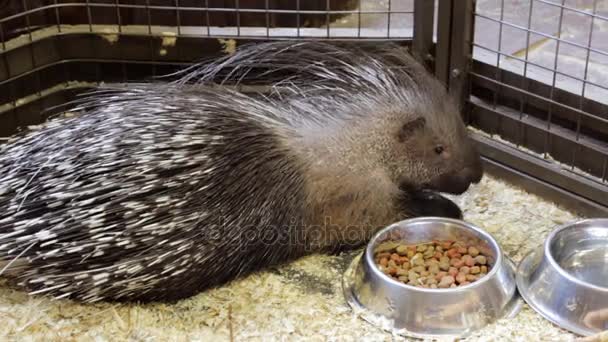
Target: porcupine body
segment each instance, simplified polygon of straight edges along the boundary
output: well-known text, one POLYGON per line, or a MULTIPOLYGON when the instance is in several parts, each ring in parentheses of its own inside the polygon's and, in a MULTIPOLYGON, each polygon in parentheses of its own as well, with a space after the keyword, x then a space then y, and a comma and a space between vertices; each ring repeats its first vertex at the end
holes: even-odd
POLYGON ((481 165, 459 116, 458 109, 435 80, 405 52, 396 48, 371 54, 358 49, 319 42, 275 42, 241 47, 235 54, 212 62, 199 64, 185 71, 179 82, 166 84, 138 84, 98 90, 80 102, 80 116, 50 123, 47 127, 9 144, 0 151, 0 269, 12 284, 33 293, 92 302, 101 300, 138 301, 177 300, 248 273, 316 251, 334 251, 363 243, 378 229, 397 220, 422 215, 461 217, 459 208, 433 191, 461 193, 482 177, 481 165), (248 95, 208 84, 253 78, 257 70, 275 80, 272 94, 264 97, 248 95), (284 71, 295 71, 291 76, 279 78, 284 71))

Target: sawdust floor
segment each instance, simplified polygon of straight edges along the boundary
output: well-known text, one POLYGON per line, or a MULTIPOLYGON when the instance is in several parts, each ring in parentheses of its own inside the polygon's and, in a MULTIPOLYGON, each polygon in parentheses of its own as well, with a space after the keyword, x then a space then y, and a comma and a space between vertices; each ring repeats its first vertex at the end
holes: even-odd
MULTIPOLYGON (((54 340, 69 341, 123 341, 221 341, 230 339, 231 326, 235 341, 245 340, 262 341, 274 340, 351 341, 357 340, 386 341, 402 339, 379 330, 353 315, 344 300, 341 291, 341 274, 355 253, 338 256, 313 255, 284 266, 256 274, 173 305, 115 305, 109 304, 83 305, 68 301, 54 301, 44 298, 34 297, 0 286, 0 341, 54 340)), ((547 234, 559 224, 576 219, 574 215, 536 197, 493 178, 486 177, 484 181, 456 200, 465 208, 465 219, 482 227, 494 235, 508 255, 517 262, 529 251, 542 243, 547 234)), ((548 341, 571 340, 575 337, 556 327, 525 306, 516 318, 489 326, 470 339, 472 341, 508 340, 519 341, 548 341)))

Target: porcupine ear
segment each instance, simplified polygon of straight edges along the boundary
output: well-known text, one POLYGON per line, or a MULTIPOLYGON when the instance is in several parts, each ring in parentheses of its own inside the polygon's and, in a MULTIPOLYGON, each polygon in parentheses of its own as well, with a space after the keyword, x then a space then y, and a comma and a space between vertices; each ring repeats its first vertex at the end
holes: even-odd
POLYGON ((418 130, 423 129, 426 124, 426 119, 423 117, 417 117, 407 122, 402 125, 399 131, 398 137, 401 142, 406 141, 412 134, 418 130))

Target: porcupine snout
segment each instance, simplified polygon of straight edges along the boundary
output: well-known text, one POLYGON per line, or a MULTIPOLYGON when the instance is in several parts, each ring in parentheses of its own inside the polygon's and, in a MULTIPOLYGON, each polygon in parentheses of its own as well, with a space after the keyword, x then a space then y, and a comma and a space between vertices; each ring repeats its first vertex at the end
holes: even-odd
POLYGON ((483 177, 484 171, 482 161, 480 155, 472 148, 472 152, 466 157, 464 165, 460 170, 442 175, 437 181, 435 190, 446 193, 459 195, 468 190, 471 185, 479 183, 483 177))

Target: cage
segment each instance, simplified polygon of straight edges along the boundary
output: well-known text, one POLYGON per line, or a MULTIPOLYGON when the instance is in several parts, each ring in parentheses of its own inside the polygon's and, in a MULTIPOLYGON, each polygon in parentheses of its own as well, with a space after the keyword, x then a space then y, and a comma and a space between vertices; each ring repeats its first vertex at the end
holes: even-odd
POLYGON ((65 104, 78 94, 103 82, 124 82, 144 80, 173 72, 202 58, 228 53, 244 42, 280 39, 314 39, 355 41, 372 46, 390 41, 406 45, 425 57, 428 67, 464 105, 463 119, 469 126, 482 154, 488 172, 583 215, 602 216, 608 213, 608 74, 608 1, 604 0, 343 0, 0 0, 0 137, 8 137, 65 110, 65 104))

